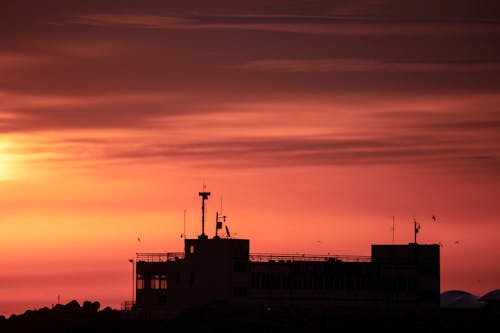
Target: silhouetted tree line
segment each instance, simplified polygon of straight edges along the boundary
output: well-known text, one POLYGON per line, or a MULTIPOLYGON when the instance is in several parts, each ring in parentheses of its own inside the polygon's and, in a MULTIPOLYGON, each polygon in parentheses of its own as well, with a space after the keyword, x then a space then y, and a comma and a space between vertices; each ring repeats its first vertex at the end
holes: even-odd
POLYGON ((260 309, 231 306, 227 304, 217 304, 186 310, 171 320, 149 320, 141 319, 129 311, 121 311, 107 307, 101 310, 99 302, 86 301, 81 305, 74 300, 65 305, 58 304, 52 308, 45 307, 37 310, 30 310, 18 315, 13 314, 7 320, 4 316, 0 316, 0 333, 44 332, 65 333, 102 332, 181 332, 185 333, 194 332, 236 332, 240 333, 251 332, 285 332, 289 333, 310 332, 362 332, 366 333, 382 331, 386 332, 474 332, 486 327, 499 327, 500 316, 484 315, 484 312, 446 312, 426 314, 416 312, 395 314, 358 312, 354 313, 323 312, 311 310, 301 310, 297 311, 270 309, 271 308, 260 309))
MULTIPOLYGON (((99 319, 104 319, 108 320, 115 319, 119 319, 120 315, 120 311, 112 309, 111 307, 107 307, 100 311, 100 303, 96 301, 94 302, 86 301, 80 306, 79 301, 73 300, 65 305, 59 304, 56 305, 51 308, 45 307, 35 310, 27 310, 22 314, 12 314, 9 318, 10 321, 31 320, 76 320, 99 319)), ((0 320, 5 320, 5 316, 0 316, 0 320)))
POLYGON ((86 329, 92 329, 89 332, 97 331, 94 328, 110 326, 115 322, 119 321, 121 317, 121 311, 112 308, 108 306, 101 310, 99 302, 84 301, 81 306, 77 300, 73 300, 66 304, 57 304, 51 308, 45 307, 34 310, 27 310, 21 314, 12 314, 7 320, 5 316, 0 316, 0 332, 82 332, 86 332, 86 329))

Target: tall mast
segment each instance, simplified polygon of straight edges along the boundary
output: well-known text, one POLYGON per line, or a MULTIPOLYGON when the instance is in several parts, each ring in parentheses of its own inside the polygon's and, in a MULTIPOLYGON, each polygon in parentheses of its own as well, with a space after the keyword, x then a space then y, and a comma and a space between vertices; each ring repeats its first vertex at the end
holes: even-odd
POLYGON ((393 216, 392 219, 392 242, 393 246, 395 242, 395 236, 394 238, 395 230, 395 216, 393 216))
POLYGON ((420 224, 418 224, 415 218, 413 219, 414 225, 414 244, 417 244, 417 233, 418 233, 420 228, 420 224))
POLYGON ((205 192, 199 192, 199 196, 203 197, 202 198, 202 232, 199 238, 207 238, 207 237, 204 232, 205 220, 205 200, 207 200, 211 193, 209 192, 205 192))

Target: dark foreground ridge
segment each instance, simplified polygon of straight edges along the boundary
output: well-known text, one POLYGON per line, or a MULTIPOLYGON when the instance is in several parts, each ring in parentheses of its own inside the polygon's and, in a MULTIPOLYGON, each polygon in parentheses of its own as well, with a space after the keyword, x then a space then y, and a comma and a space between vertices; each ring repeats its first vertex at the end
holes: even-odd
POLYGON ((489 327, 500 327, 500 314, 483 310, 449 310, 430 313, 409 312, 401 313, 333 313, 306 311, 290 311, 236 307, 222 303, 187 310, 171 320, 141 320, 134 317, 133 312, 116 310, 109 307, 99 310, 99 302, 84 302, 82 306, 75 300, 65 305, 56 305, 53 309, 45 308, 34 310, 27 310, 24 314, 14 315, 7 318, 0 316, 0 332, 54 332, 58 333, 93 332, 235 332, 250 332, 379 332, 476 332, 489 327))

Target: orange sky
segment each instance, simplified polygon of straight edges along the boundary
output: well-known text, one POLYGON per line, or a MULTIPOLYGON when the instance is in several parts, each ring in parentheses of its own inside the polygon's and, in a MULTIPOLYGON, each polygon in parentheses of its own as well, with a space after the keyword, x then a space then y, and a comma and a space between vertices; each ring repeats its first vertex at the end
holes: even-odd
POLYGON ((395 242, 413 242, 413 217, 422 225, 418 242, 441 244, 441 290, 460 289, 479 295, 500 287, 498 231, 500 175, 500 9, 495 1, 441 1, 439 5, 417 1, 309 1, 273 0, 260 5, 252 1, 189 1, 176 3, 153 1, 16 1, 3 2, 0 12, 0 256, 0 314, 19 313, 58 302, 96 300, 116 308, 131 297, 131 263, 136 252, 181 251, 184 213, 186 209, 187 235, 195 238, 201 231, 200 191, 204 183, 212 194, 208 202, 208 234, 213 235, 213 220, 221 201, 234 237, 250 238, 252 252, 370 255, 370 244, 392 243, 392 219, 395 215, 395 242))

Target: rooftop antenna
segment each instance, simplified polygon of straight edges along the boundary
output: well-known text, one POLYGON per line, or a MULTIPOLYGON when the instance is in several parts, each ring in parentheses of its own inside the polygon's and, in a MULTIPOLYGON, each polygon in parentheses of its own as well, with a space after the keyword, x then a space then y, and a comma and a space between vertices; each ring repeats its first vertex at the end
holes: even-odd
POLYGON ((218 238, 218 230, 223 228, 222 227, 223 223, 225 223, 227 217, 217 212, 216 215, 216 226, 215 237, 218 238))
POLYGON ((391 227, 392 233, 392 243, 394 246, 395 241, 394 237, 395 231, 395 216, 393 216, 392 219, 392 229, 391 227))
POLYGON ((184 209, 184 217, 183 219, 184 225, 182 237, 185 238, 186 238, 186 211, 188 210, 184 209))
POLYGON ((420 228, 420 224, 418 224, 415 218, 413 218, 414 226, 414 243, 417 244, 417 233, 419 232, 420 228))
POLYGON ((221 198, 221 202, 220 215, 219 212, 216 212, 216 222, 215 237, 213 238, 219 238, 218 234, 218 230, 221 229, 222 229, 222 224, 226 222, 226 216, 222 214, 222 195, 221 198))
MULTIPOLYGON (((203 192, 199 192, 199 196, 203 197, 202 198, 202 233, 199 237, 200 239, 203 238, 207 238, 207 237, 204 232, 205 213, 205 200, 207 200, 211 193, 210 192, 202 191, 203 192)), ((203 189, 205 190, 205 185, 203 185, 203 189)))

